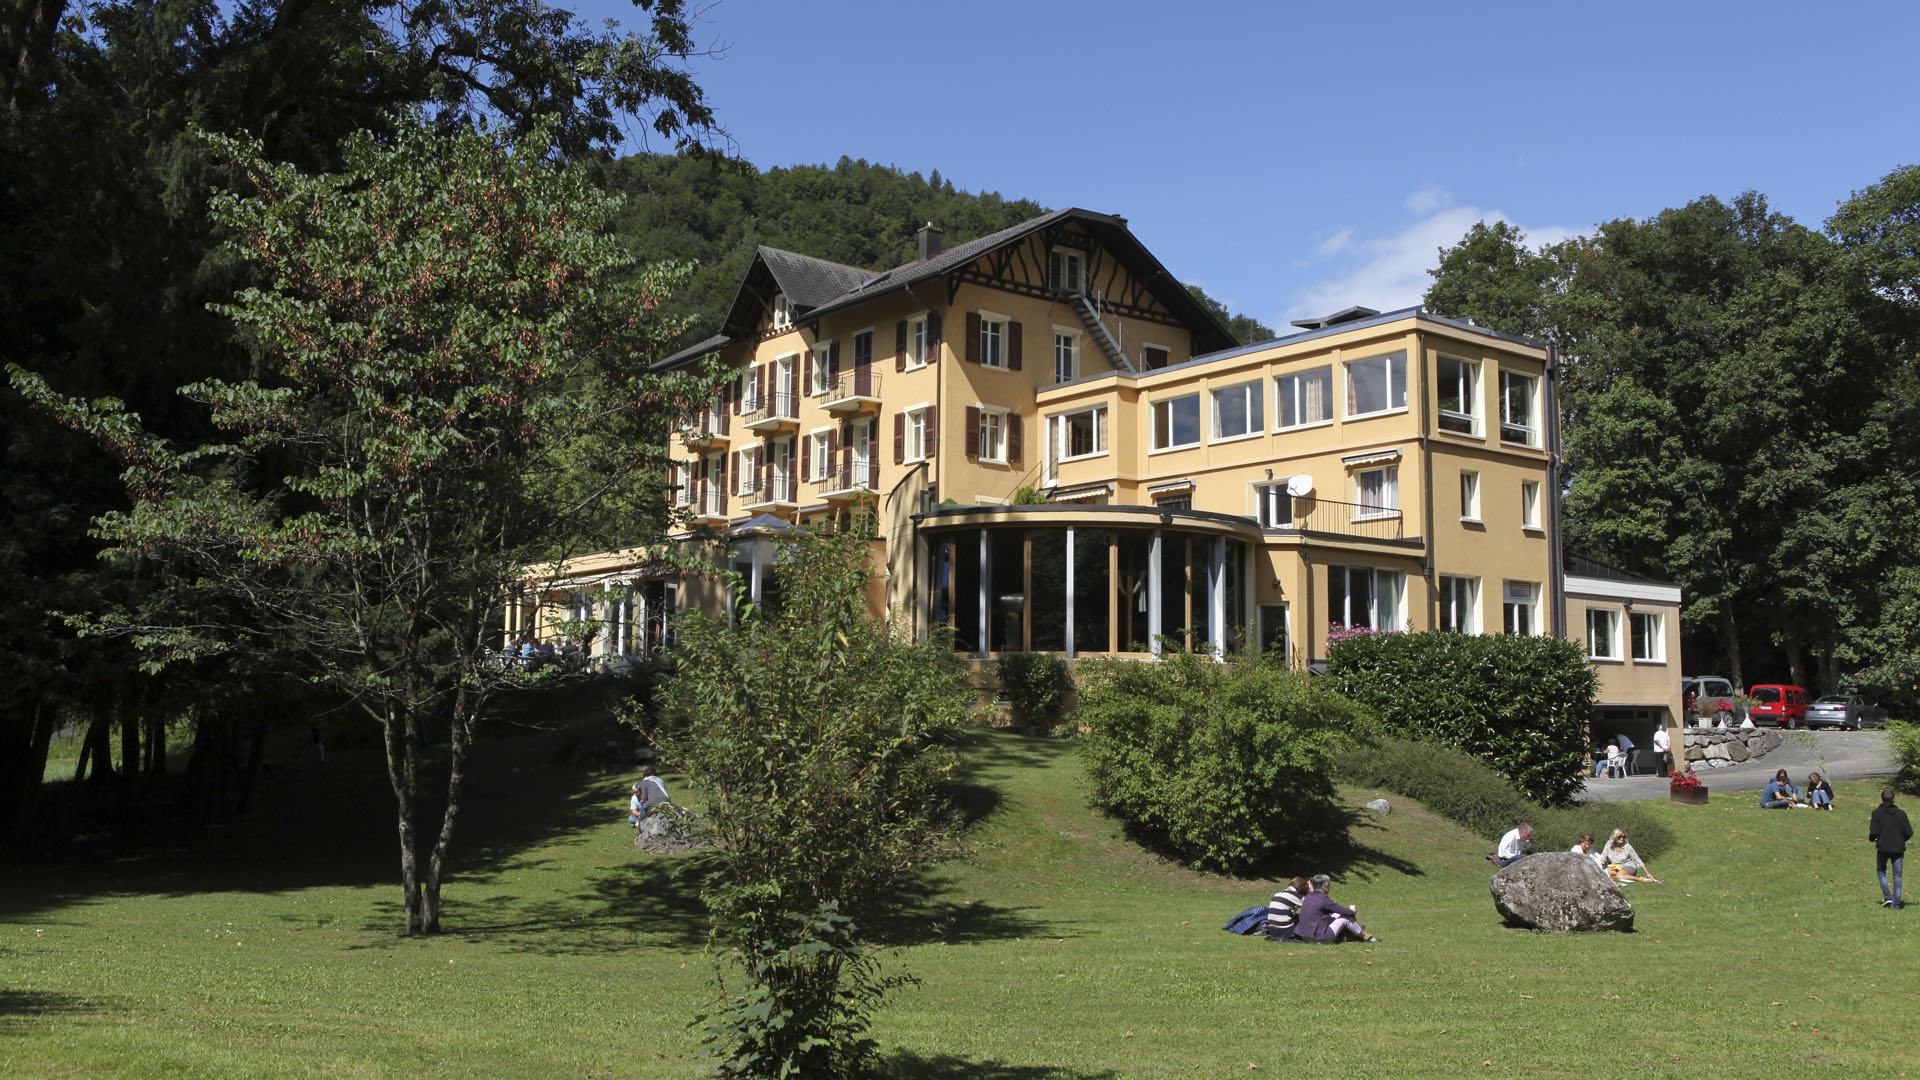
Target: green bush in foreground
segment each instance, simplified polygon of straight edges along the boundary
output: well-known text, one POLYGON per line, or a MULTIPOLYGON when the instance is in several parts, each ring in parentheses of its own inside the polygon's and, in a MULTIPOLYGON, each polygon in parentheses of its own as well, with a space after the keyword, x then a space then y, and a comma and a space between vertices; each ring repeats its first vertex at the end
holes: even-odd
POLYGON ((1050 654, 1017 652, 1003 655, 998 664, 998 673, 1002 695, 1009 701, 1021 725, 1033 725, 1053 715, 1060 707, 1071 684, 1068 664, 1063 658, 1050 654))
POLYGON ((1203 869, 1237 872, 1253 869, 1282 850, 1303 848, 1330 838, 1341 826, 1328 769, 1336 753, 1365 719, 1359 709, 1318 682, 1259 655, 1221 662, 1187 653, 1170 653, 1161 662, 1093 661, 1083 667, 1077 720, 1087 729, 1081 740, 1098 805, 1128 823, 1141 841, 1203 869))
POLYGON ((1335 775, 1342 781, 1353 785, 1377 787, 1420 802, 1427 808, 1478 835, 1494 840, 1523 820, 1535 826, 1534 851, 1566 850, 1587 832, 1603 843, 1613 828, 1624 828, 1642 857, 1651 861, 1671 847, 1671 831, 1642 808, 1631 804, 1597 803, 1550 809, 1535 804, 1481 759, 1454 748, 1390 737, 1344 751, 1335 762, 1335 775))
POLYGON ((1892 784, 1902 790, 1912 793, 1920 792, 1920 724, 1902 721, 1889 721, 1887 728, 1892 750, 1899 768, 1892 784))
POLYGON ((1577 790, 1597 677, 1576 643, 1549 637, 1426 632, 1407 634, 1357 634, 1339 642, 1329 650, 1329 671, 1334 689, 1374 712, 1387 733, 1435 741, 1487 760, 1533 801, 1549 805, 1564 802, 1577 790))

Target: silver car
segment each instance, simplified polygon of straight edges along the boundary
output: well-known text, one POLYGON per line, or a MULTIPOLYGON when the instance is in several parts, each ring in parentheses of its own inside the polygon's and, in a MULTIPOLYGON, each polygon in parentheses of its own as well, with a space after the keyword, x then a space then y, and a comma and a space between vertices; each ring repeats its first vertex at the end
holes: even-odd
POLYGON ((1835 694, 1821 697, 1808 706, 1805 722, 1808 727, 1830 726, 1844 729, 1857 730, 1864 727, 1879 727, 1885 724, 1887 713, 1883 707, 1868 701, 1859 695, 1835 694))

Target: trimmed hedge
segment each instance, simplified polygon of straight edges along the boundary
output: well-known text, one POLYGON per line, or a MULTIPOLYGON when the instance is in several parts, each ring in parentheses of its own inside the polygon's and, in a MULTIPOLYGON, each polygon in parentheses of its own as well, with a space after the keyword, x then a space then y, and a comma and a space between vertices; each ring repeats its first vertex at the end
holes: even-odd
POLYGON ((1603 843, 1613 828, 1624 828, 1637 851, 1650 863, 1672 846, 1672 832, 1640 806, 1620 803, 1592 803, 1556 809, 1541 808, 1479 758, 1449 747, 1389 737, 1370 745, 1354 746, 1337 757, 1334 771, 1340 781, 1356 786, 1380 788, 1411 799, 1492 843, 1523 820, 1535 826, 1534 851, 1566 851, 1584 832, 1593 834, 1597 843, 1603 843))
POLYGON ((1094 803, 1124 821, 1139 841, 1205 870, 1241 872, 1257 869, 1283 851, 1303 849, 1338 836, 1345 826, 1329 774, 1334 756, 1365 721, 1364 713, 1315 679, 1287 670, 1279 660, 1253 655, 1221 661, 1172 652, 1157 664, 1118 660, 1089 661, 1080 668, 1080 703, 1074 719, 1086 729, 1080 740, 1093 786, 1094 803))
POLYGON ((1489 762, 1531 800, 1548 805, 1563 803, 1579 788, 1597 677, 1576 643, 1556 638, 1513 635, 1467 635, 1438 632, 1363 634, 1346 638, 1329 649, 1329 676, 1335 690, 1374 712, 1387 733, 1450 745, 1489 762))

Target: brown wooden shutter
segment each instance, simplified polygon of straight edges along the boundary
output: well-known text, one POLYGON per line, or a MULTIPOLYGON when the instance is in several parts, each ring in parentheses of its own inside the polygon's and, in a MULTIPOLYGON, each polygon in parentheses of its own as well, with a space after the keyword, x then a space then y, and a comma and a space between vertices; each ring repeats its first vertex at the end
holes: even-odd
POLYGON ((714 483, 718 492, 717 509, 722 514, 726 514, 728 507, 728 500, 726 456, 722 456, 716 459, 719 469, 719 474, 714 483))
POLYGON ((965 355, 966 361, 977 365, 981 362, 980 350, 981 328, 981 316, 976 312, 967 312, 966 317, 966 332, 965 355))
POLYGON ((773 412, 772 406, 771 393, 773 389, 773 364, 769 364, 758 367, 760 388, 758 400, 762 413, 769 414, 773 412))
POLYGON ((828 481, 831 487, 831 482, 834 478, 838 452, 837 439, 837 432, 831 428, 825 435, 827 445, 826 458, 826 465, 827 473, 822 479, 828 481))
POLYGON ((704 458, 696 461, 693 466, 692 487, 693 504, 696 514, 704 512, 704 499, 707 469, 707 463, 704 458))
POLYGON ((830 380, 837 379, 840 369, 840 343, 836 340, 829 345, 828 367, 830 380))
POLYGON ((965 411, 965 456, 970 460, 978 460, 980 453, 980 409, 974 406, 968 406, 965 411))
POLYGON ((1021 418, 1018 414, 1010 413, 1005 416, 1007 428, 1007 444, 1008 464, 1016 466, 1021 465, 1022 455, 1022 425, 1021 418))
POLYGON ((937 312, 929 312, 927 316, 927 342, 930 355, 934 352, 941 340, 941 315, 937 312))
POLYGON ((907 363, 908 337, 909 323, 905 320, 899 320, 896 325, 896 347, 895 368, 896 372, 904 371, 907 363))
POLYGON ((906 415, 903 411, 895 414, 893 460, 896 465, 905 464, 904 451, 906 415))
POLYGON ((721 399, 722 407, 719 411, 719 434, 725 435, 729 433, 730 417, 737 409, 732 392, 731 381, 721 386, 721 399))
POLYGON ((736 374, 724 384, 723 394, 731 414, 739 415, 741 403, 740 384, 740 374, 736 374))
POLYGON ((1007 325, 1007 366, 1009 370, 1018 371, 1022 369, 1022 323, 1015 321, 1010 321, 1007 325))
POLYGON ((843 423, 841 430, 841 466, 844 473, 851 479, 852 456, 851 452, 853 440, 852 435, 852 423, 843 423))
POLYGON ((761 492, 761 500, 766 501, 774 495, 771 489, 772 467, 772 458, 776 449, 773 441, 769 440, 762 444, 760 467, 760 479, 759 488, 761 492))
POLYGON ((936 421, 938 410, 936 406, 927 408, 925 415, 925 427, 923 436, 924 444, 924 455, 926 459, 931 461, 935 456, 935 451, 937 444, 936 421))
POLYGON ((813 388, 813 351, 809 349, 803 353, 802 370, 802 385, 800 389, 801 395, 811 394, 813 388))

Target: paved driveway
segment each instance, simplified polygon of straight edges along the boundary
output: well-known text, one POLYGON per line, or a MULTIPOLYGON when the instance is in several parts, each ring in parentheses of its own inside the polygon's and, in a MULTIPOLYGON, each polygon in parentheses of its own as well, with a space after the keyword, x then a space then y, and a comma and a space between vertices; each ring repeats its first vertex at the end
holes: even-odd
MULTIPOLYGON (((1781 732, 1783 745, 1761 758, 1716 769, 1704 768, 1696 770, 1711 792, 1761 790, 1780 768, 1786 768, 1794 784, 1802 787, 1808 772, 1818 771, 1829 780, 1855 780, 1889 776, 1898 770, 1886 732, 1878 730, 1852 732, 1823 730, 1808 732, 1781 732), (1811 736, 1818 750, 1801 742, 1802 735, 1811 736)), ((1668 798, 1668 779, 1650 775, 1618 779, 1589 778, 1577 800, 1614 802, 1668 798)))

